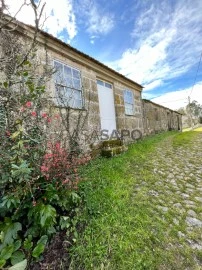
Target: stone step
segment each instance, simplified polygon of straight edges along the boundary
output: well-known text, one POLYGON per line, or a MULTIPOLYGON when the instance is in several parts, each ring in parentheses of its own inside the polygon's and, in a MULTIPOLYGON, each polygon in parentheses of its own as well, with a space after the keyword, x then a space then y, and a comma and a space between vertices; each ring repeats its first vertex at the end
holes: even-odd
POLYGON ((120 146, 123 146, 124 145, 123 140, 117 139, 113 140, 107 140, 102 142, 102 148, 106 149, 105 148, 120 146))
POLYGON ((118 145, 120 146, 107 147, 103 148, 101 152, 101 155, 104 157, 112 157, 120 154, 127 151, 128 148, 124 145, 118 145))

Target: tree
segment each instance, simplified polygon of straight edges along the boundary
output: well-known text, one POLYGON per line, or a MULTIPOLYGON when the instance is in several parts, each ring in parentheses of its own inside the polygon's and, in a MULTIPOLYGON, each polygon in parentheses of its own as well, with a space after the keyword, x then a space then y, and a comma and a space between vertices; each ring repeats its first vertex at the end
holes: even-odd
POLYGON ((187 114, 186 113, 185 110, 186 109, 182 107, 177 110, 177 111, 183 115, 187 114))
POLYGON ((197 101, 193 101, 191 102, 186 106, 186 110, 188 118, 188 125, 191 126, 193 125, 191 124, 197 124, 200 120, 201 115, 202 117, 202 105, 200 105, 197 101))
POLYGON ((195 101, 193 101, 187 105, 187 110, 188 108, 193 116, 199 118, 197 117, 202 116, 202 105, 198 103, 198 102, 194 100, 195 101))

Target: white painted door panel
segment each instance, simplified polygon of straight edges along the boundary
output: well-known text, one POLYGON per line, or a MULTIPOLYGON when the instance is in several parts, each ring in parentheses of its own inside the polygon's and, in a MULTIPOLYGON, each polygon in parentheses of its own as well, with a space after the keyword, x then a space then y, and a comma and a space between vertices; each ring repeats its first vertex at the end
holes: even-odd
POLYGON ((109 131, 108 134, 109 136, 113 130, 116 129, 115 110, 114 105, 114 101, 113 90, 109 88, 98 84, 97 86, 98 90, 99 104, 100 113, 101 125, 101 129, 104 130, 104 129, 109 131))

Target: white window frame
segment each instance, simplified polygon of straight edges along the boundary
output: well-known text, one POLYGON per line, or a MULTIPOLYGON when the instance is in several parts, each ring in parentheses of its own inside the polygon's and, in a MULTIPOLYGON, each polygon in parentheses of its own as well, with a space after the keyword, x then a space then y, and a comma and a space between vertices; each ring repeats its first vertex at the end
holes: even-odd
POLYGON ((55 59, 53 62, 54 67, 57 70, 57 66, 57 65, 62 67, 61 70, 61 75, 60 79, 56 70, 56 72, 54 75, 55 90, 57 102, 58 107, 59 106, 66 107, 70 107, 76 109, 82 109, 84 105, 83 98, 82 83, 81 78, 81 74, 80 70, 55 59), (77 84, 78 86, 75 85, 77 84))
POLYGON ((97 84, 99 85, 106 86, 104 87, 112 89, 112 84, 108 82, 104 81, 100 79, 97 79, 97 84))
POLYGON ((125 112, 126 115, 134 115, 134 94, 132 90, 126 89, 123 94, 124 94, 124 98, 125 112))

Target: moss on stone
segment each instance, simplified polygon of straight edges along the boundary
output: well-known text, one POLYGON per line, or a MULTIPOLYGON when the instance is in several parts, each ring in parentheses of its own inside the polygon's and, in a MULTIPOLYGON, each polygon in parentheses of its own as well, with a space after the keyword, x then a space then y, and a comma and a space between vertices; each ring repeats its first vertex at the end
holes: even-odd
POLYGON ((112 157, 120 154, 126 151, 127 151, 127 147, 123 145, 119 146, 117 146, 107 149, 102 149, 102 153, 101 151, 102 156, 107 157, 112 157))

